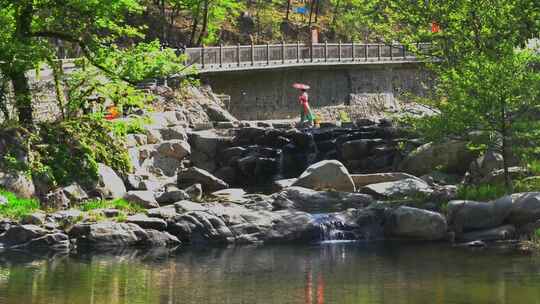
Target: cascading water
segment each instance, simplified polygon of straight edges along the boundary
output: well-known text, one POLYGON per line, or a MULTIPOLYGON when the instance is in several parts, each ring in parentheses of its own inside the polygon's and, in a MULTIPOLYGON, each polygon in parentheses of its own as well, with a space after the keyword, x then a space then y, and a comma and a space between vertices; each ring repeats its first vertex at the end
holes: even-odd
POLYGON ((351 232, 347 230, 347 227, 342 218, 332 213, 322 213, 320 214, 313 214, 316 226, 318 227, 320 232, 319 241, 322 243, 340 242, 347 241, 353 241, 355 240, 354 236, 351 232))

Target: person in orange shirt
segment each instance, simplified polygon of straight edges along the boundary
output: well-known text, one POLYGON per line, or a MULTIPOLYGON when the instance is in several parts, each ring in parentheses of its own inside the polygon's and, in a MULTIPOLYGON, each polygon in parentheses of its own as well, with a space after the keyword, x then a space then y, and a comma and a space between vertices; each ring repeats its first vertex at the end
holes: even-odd
POLYGON ((314 116, 309 105, 307 90, 308 89, 301 89, 301 94, 299 97, 299 103, 301 107, 301 111, 300 116, 301 114, 300 125, 302 126, 307 125, 305 126, 311 127, 313 126, 314 116))

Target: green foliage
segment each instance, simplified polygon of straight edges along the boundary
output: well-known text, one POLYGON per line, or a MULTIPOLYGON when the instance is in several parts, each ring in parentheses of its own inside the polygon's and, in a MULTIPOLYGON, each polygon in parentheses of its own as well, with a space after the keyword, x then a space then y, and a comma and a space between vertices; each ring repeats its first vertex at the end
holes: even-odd
POLYGON ((32 169, 33 174, 48 182, 52 186, 69 184, 73 182, 77 182, 84 186, 89 186, 95 182, 97 178, 98 163, 103 163, 120 172, 125 173, 131 171, 130 159, 124 144, 124 138, 113 136, 113 123, 91 116, 52 124, 44 124, 40 127, 39 142, 33 145, 33 152, 32 169))
POLYGON ((40 205, 38 201, 33 199, 23 199, 16 197, 13 193, 0 189, 0 196, 7 198, 8 202, 6 205, 0 205, 0 216, 1 216, 17 220, 19 220, 23 217, 39 209, 40 205))
POLYGON ((135 204, 130 203, 123 199, 118 199, 114 200, 95 200, 86 202, 78 207, 83 211, 90 211, 98 209, 115 209, 129 213, 140 213, 145 212, 145 209, 135 204))
POLYGON ((486 201, 494 200, 503 196, 507 193, 504 185, 488 184, 482 184, 480 185, 462 185, 458 187, 457 198, 461 200, 486 201))
POLYGON ((118 120, 112 121, 113 130, 115 137, 120 138, 125 138, 129 134, 139 134, 144 133, 144 124, 148 122, 143 118, 131 118, 126 120, 118 120))

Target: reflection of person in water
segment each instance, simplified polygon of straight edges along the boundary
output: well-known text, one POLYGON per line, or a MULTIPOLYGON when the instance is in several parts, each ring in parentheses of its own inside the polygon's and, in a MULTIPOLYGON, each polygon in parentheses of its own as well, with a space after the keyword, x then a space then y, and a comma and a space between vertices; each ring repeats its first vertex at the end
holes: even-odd
POLYGON ((317 277, 316 284, 316 295, 315 302, 313 302, 313 274, 310 266, 308 264, 308 268, 306 272, 306 276, 305 297, 305 304, 324 304, 324 281, 323 277, 322 272, 319 272, 317 277))

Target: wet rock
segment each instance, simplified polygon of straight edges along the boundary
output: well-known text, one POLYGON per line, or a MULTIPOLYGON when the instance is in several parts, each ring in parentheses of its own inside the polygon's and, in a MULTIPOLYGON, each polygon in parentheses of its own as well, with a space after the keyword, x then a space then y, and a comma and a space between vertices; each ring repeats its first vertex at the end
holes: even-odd
POLYGON ((493 228, 501 225, 511 212, 512 204, 512 196, 506 196, 492 202, 487 203, 471 201, 450 201, 447 206, 447 213, 448 223, 451 229, 458 233, 479 229, 493 228))
POLYGON ((179 187, 192 185, 197 183, 201 184, 205 192, 213 192, 225 189, 229 187, 228 184, 209 173, 208 171, 194 167, 178 172, 178 183, 179 187))
MULTIPOLYGON (((339 192, 331 191, 316 191, 309 189, 295 186, 287 188, 278 194, 274 195, 277 201, 285 199, 291 201, 296 209, 309 212, 320 211, 337 211, 344 210, 348 208, 363 208, 374 202, 374 199, 369 195, 358 193, 339 192)), ((276 202, 276 204, 281 204, 288 205, 287 201, 284 203, 276 202)))
POLYGON ((403 206, 393 209, 388 218, 385 227, 385 233, 390 236, 401 238, 407 238, 419 240, 438 240, 442 239, 446 236, 447 226, 447 222, 443 215, 438 213, 420 209, 403 206))
POLYGON ((9 228, 4 234, 0 235, 0 243, 4 244, 5 247, 10 247, 23 244, 28 242, 34 239, 44 236, 50 232, 38 226, 34 225, 16 225, 9 228))
POLYGON ((351 177, 356 186, 357 189, 367 185, 388 182, 393 182, 405 179, 419 179, 412 175, 406 173, 400 172, 390 172, 388 173, 361 174, 351 174, 351 177))
POLYGON ((540 192, 531 192, 527 193, 520 193, 512 195, 512 202, 508 219, 510 223, 518 225, 522 225, 528 223, 532 223, 540 219, 540 192))
POLYGON ((160 144, 157 148, 157 150, 161 155, 179 160, 182 160, 191 153, 191 148, 189 144, 185 141, 179 140, 170 140, 160 144))
POLYGON ((98 166, 98 183, 96 187, 95 186, 96 190, 103 194, 103 198, 111 199, 115 199, 122 198, 126 193, 126 188, 121 178, 115 173, 113 169, 105 165, 100 163, 98 166))
POLYGON ((154 193, 150 191, 128 191, 124 197, 124 199, 130 202, 138 205, 145 209, 156 208, 160 206, 154 197, 154 193))
POLYGON ((193 244, 210 243, 231 243, 235 240, 231 231, 220 218, 205 212, 197 211, 192 211, 183 214, 176 217, 175 222, 170 225, 169 226, 168 232, 177 237, 181 241, 193 244))
POLYGON ((467 170, 469 165, 476 157, 475 153, 469 150, 467 146, 467 142, 455 140, 451 140, 443 143, 429 143, 421 146, 407 156, 399 166, 400 170, 417 176, 423 175, 439 169, 444 172, 449 173, 464 174, 467 170))
POLYGON ((71 209, 69 210, 64 210, 55 212, 50 215, 50 219, 51 218, 58 222, 62 223, 66 223, 73 224, 83 219, 85 214, 85 213, 79 210, 75 209, 71 209))
POLYGON ((341 155, 343 159, 348 160, 359 160, 364 158, 370 155, 374 147, 384 142, 380 139, 356 139, 358 140, 353 140, 345 142, 341 147, 341 155))
POLYGON ((309 213, 286 210, 274 212, 277 218, 273 220, 273 224, 265 237, 265 241, 283 242, 298 241, 302 241, 307 242, 315 240, 318 236, 318 230, 314 223, 313 218, 309 213))
POLYGON ((134 214, 136 215, 128 216, 126 222, 128 223, 132 223, 137 225, 144 229, 152 229, 160 231, 164 231, 167 227, 167 222, 162 219, 155 217, 150 217, 144 214, 134 214))
POLYGON ((71 239, 76 239, 78 246, 101 247, 126 247, 139 245, 148 239, 148 235, 142 228, 137 225, 130 223, 102 222, 91 224, 86 223, 82 224, 78 224, 72 227, 68 234, 71 239))
POLYGON ((141 245, 151 247, 171 247, 181 245, 181 243, 178 238, 172 235, 167 232, 150 229, 145 231, 147 236, 144 240, 141 241, 141 245))
POLYGON ((355 185, 348 171, 343 164, 335 160, 329 160, 325 161, 322 161, 308 167, 300 177, 292 185, 296 186, 314 189, 331 189, 346 192, 355 192, 355 185))
POLYGON ((71 246, 69 238, 66 234, 57 232, 58 233, 51 233, 41 237, 33 239, 24 245, 26 247, 30 249, 37 250, 44 250, 65 251, 69 251, 71 246))
POLYGON ((459 236, 458 239, 462 241, 489 241, 506 240, 513 239, 517 236, 515 227, 512 225, 504 225, 504 226, 482 230, 478 230, 465 233, 459 236))
POLYGON ((361 188, 360 192, 372 195, 376 197, 383 198, 400 198, 408 196, 413 196, 420 195, 427 196, 431 194, 433 190, 428 184, 419 179, 405 179, 392 182, 387 182, 368 185, 361 188))

